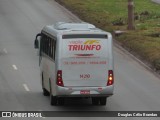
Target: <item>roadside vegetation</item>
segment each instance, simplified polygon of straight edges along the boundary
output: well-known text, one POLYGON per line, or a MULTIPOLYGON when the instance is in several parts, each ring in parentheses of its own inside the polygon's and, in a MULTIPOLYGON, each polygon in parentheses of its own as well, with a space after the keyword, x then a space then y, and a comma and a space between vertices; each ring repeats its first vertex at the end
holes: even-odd
POLYGON ((128 50, 147 62, 151 64, 155 69, 156 71, 160 71, 160 5, 154 3, 149 0, 134 0, 135 6, 135 22, 136 30, 132 31, 128 31, 127 28, 127 7, 128 3, 127 0, 56 0, 65 6, 78 16, 83 20, 87 22, 91 23, 104 30, 114 33, 114 31, 119 30, 124 31, 126 32, 116 37, 115 38, 120 44, 128 50))

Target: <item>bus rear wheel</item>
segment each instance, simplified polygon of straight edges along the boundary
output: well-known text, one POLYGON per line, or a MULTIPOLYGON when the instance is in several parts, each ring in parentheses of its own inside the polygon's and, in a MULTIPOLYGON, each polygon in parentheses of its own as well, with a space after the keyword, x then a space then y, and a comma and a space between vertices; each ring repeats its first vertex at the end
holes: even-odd
POLYGON ((101 97, 100 100, 100 105, 106 105, 107 99, 106 97, 101 97))
MULTIPOLYGON (((52 106, 55 105, 53 106, 57 105, 57 97, 52 95, 52 91, 51 84, 50 85, 50 103, 52 106)), ((50 81, 50 83, 51 83, 51 82, 50 81)))
POLYGON ((44 88, 43 89, 43 95, 45 96, 49 96, 49 92, 44 88))
POLYGON ((99 98, 95 97, 93 97, 92 100, 92 104, 94 105, 98 105, 99 103, 99 98))
POLYGON ((56 97, 52 95, 50 95, 50 103, 53 107, 54 106, 57 104, 57 97, 56 97))
POLYGON ((65 101, 65 98, 61 97, 59 98, 58 99, 58 104, 60 105, 64 105, 65 101))
POLYGON ((45 89, 44 85, 43 74, 42 76, 42 85, 43 95, 45 96, 49 96, 50 95, 49 92, 45 89))

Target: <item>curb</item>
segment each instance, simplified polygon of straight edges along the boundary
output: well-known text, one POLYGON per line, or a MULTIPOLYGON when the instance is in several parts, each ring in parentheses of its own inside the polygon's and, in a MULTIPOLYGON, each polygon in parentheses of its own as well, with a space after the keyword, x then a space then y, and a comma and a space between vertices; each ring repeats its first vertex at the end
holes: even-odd
POLYGON ((153 69, 155 68, 152 67, 152 65, 145 61, 146 62, 144 62, 136 56, 129 52, 127 49, 123 48, 119 42, 113 38, 113 43, 115 47, 119 49, 126 54, 132 58, 141 65, 148 70, 153 73, 156 77, 160 78, 160 73, 159 73, 153 69))

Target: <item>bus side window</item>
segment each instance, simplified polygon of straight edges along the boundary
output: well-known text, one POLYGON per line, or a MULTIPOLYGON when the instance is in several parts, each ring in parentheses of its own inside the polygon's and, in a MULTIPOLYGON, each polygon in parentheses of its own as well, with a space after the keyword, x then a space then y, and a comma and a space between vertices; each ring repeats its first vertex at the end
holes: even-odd
POLYGON ((45 48, 46 44, 45 46, 46 37, 45 34, 42 41, 43 51, 44 54, 45 52, 45 48))
POLYGON ((53 51, 53 58, 55 62, 55 60, 56 48, 56 41, 54 39, 53 43, 53 47, 54 45, 53 49, 54 53, 53 51))
POLYGON ((50 48, 51 46, 50 50, 51 54, 50 52, 50 57, 53 58, 52 55, 53 57, 53 39, 51 39, 50 44, 50 48))
POLYGON ((55 60, 55 53, 56 47, 56 43, 55 39, 52 38, 44 34, 43 33, 41 40, 41 45, 40 43, 41 48, 41 52, 45 53, 48 57, 54 60, 55 60))
POLYGON ((45 53, 48 57, 49 47, 49 37, 45 36, 45 53))
POLYGON ((48 43, 49 41, 48 48, 48 55, 51 59, 52 49, 52 39, 48 37, 48 43))

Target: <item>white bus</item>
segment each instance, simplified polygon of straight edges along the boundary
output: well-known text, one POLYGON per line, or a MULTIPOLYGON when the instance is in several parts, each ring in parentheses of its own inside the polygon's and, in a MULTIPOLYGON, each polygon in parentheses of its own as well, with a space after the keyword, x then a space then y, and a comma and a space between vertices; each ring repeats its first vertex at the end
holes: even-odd
POLYGON ((44 96, 50 96, 50 101, 51 105, 58 105, 56 104, 63 105, 66 97, 79 97, 92 98, 92 105, 106 105, 106 101, 109 96, 113 95, 114 83, 113 57, 112 44, 112 35, 109 33, 101 30, 97 28, 93 25, 88 23, 70 23, 60 22, 54 25, 46 26, 42 29, 41 33, 37 34, 35 42, 35 48, 39 49, 39 61, 41 76, 41 80, 43 92, 44 96))

